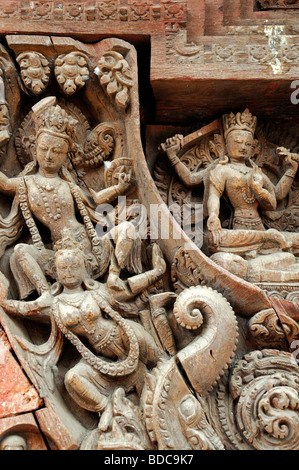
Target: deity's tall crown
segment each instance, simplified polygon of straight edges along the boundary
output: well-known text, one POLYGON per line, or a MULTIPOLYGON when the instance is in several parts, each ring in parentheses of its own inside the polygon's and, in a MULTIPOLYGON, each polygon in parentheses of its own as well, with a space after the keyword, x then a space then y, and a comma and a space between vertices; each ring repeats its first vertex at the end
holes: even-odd
POLYGON ((37 104, 32 107, 33 115, 33 119, 35 123, 36 131, 36 139, 40 133, 45 132, 51 135, 61 137, 71 142, 74 135, 75 129, 78 123, 78 121, 72 117, 63 109, 58 105, 56 105, 56 97, 47 97, 38 102, 37 104))
POLYGON ((226 138, 229 133, 233 131, 240 130, 248 131, 254 136, 256 128, 257 122, 257 118, 253 116, 247 108, 243 113, 237 113, 236 115, 232 113, 224 115, 223 120, 224 134, 226 138))

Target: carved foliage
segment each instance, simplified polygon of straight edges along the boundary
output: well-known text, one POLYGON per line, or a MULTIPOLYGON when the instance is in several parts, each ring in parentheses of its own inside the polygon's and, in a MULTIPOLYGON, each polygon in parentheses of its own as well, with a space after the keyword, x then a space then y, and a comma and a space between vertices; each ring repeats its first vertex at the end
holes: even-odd
POLYGON ((203 281, 203 276, 200 271, 200 270, 188 251, 181 248, 177 252, 174 258, 174 261, 171 269, 172 281, 174 285, 175 291, 179 293, 183 291, 185 287, 195 286, 203 281))
POLYGON ((87 57, 80 52, 72 52, 68 54, 61 55, 56 59, 55 64, 55 75, 58 82, 64 92, 68 95, 72 95, 85 85, 85 83, 89 78, 89 73, 87 57))
POLYGON ((132 77, 132 72, 128 63, 121 54, 115 51, 109 51, 104 53, 98 64, 98 71, 100 83, 105 90, 107 94, 115 103, 120 110, 126 110, 130 101, 130 90, 133 84, 132 77))
POLYGON ((299 335, 299 324, 287 315, 280 314, 279 317, 273 309, 269 309, 260 312, 250 319, 249 326, 250 331, 258 345, 262 347, 287 347, 286 336, 287 333, 287 341, 290 343, 299 335))
POLYGON ((28 90, 36 95, 39 95, 44 92, 49 80, 50 72, 49 62, 47 58, 42 54, 37 52, 25 52, 18 55, 17 59, 16 59, 20 67, 20 72, 22 80, 24 84, 28 90))
POLYGON ((82 155, 82 163, 84 167, 95 168, 101 166, 103 162, 112 156, 114 152, 115 147, 116 131, 116 127, 112 124, 102 123, 95 127, 88 135, 84 144, 84 155, 82 155))

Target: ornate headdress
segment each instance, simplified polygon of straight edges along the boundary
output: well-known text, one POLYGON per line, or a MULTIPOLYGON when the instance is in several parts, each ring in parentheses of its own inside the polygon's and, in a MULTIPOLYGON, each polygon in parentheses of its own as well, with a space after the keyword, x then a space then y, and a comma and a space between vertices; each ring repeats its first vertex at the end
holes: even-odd
POLYGON ((33 115, 33 119, 35 123, 36 131, 36 139, 42 131, 51 135, 61 137, 68 140, 71 144, 78 121, 72 117, 63 109, 58 105, 56 105, 56 97, 46 97, 32 107, 33 115))
POLYGON ((256 128, 257 122, 257 118, 253 116, 247 108, 243 113, 237 113, 236 115, 232 113, 224 115, 223 120, 224 134, 226 138, 229 133, 233 131, 240 130, 248 131, 254 136, 256 128))

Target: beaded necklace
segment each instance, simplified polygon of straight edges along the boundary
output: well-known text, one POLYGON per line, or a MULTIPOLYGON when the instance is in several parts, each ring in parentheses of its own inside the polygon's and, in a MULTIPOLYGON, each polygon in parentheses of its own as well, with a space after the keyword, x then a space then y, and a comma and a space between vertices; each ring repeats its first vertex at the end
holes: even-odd
MULTIPOLYGON (((106 258, 110 253, 103 253, 103 248, 101 241, 98 237, 87 211, 80 194, 80 192, 74 183, 68 182, 71 192, 84 223, 85 228, 92 245, 92 250, 100 266, 103 264, 103 257, 106 258)), ((33 217, 32 216, 29 204, 27 188, 25 178, 21 178, 18 189, 18 196, 20 203, 20 207, 26 224, 29 230, 33 243, 41 252, 45 252, 45 247, 33 217)))
MULTIPOLYGON (((256 198, 254 194, 252 194, 252 191, 248 183, 248 181, 246 181, 246 186, 241 189, 242 196, 244 201, 248 204, 253 204, 256 200, 256 198)), ((230 166, 236 171, 246 176, 251 170, 251 168, 249 168, 244 165, 240 165, 232 163, 230 163, 230 166)))
POLYGON ((27 186, 26 185, 25 178, 22 178, 19 184, 17 193, 20 204, 20 208, 26 224, 29 230, 34 245, 40 252, 45 253, 46 251, 44 244, 40 235, 33 217, 32 216, 29 206, 27 186))
MULTIPOLYGON (((118 312, 114 311, 106 301, 102 297, 94 291, 93 295, 100 308, 104 312, 121 327, 129 341, 129 350, 127 358, 121 361, 115 363, 107 362, 94 354, 82 343, 80 339, 67 328, 63 323, 60 316, 59 307, 60 298, 56 298, 52 308, 52 314, 59 329, 65 336, 76 348, 86 362, 101 373, 113 377, 117 376, 119 377, 131 374, 135 371, 138 365, 139 357, 139 345, 135 334, 132 328, 128 323, 118 312)), ((102 348, 105 346, 103 343, 102 348)))
POLYGON ((41 195, 45 208, 46 213, 47 213, 50 218, 56 221, 61 218, 61 207, 59 203, 59 199, 58 197, 57 190, 54 185, 50 185, 49 183, 43 185, 43 184, 38 182, 36 177, 34 181, 41 195), (52 193, 52 199, 54 202, 56 210, 56 212, 54 215, 51 211, 49 197, 47 193, 52 193))

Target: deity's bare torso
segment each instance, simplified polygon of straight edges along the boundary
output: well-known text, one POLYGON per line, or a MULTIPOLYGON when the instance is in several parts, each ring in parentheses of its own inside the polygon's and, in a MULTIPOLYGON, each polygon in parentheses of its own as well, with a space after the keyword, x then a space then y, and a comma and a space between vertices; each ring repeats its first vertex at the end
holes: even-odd
POLYGON ((59 177, 50 178, 46 178, 38 174, 26 177, 26 184, 28 191, 28 199, 29 207, 33 215, 50 230, 53 243, 63 238, 66 231, 75 233, 85 227, 77 221, 75 214, 75 206, 73 197, 68 183, 59 177))

